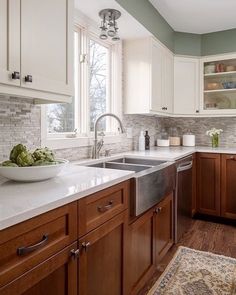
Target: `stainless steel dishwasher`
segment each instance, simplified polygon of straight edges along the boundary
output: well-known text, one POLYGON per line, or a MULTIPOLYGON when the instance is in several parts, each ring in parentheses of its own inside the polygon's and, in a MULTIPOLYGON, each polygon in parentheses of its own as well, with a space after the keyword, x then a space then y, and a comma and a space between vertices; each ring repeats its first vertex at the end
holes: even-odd
POLYGON ((175 206, 175 242, 177 243, 184 233, 188 230, 191 225, 191 219, 192 197, 192 170, 193 162, 192 155, 176 162, 176 168, 177 172, 176 177, 176 183, 175 206))

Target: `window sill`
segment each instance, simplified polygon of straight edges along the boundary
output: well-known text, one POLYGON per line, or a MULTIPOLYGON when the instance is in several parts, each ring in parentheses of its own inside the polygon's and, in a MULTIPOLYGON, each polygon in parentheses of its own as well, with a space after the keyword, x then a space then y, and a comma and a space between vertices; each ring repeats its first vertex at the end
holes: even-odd
MULTIPOLYGON (((77 137, 75 138, 50 138, 42 139, 41 146, 43 147, 47 147, 51 149, 56 149, 54 150, 60 149, 80 147, 85 147, 92 146, 94 141, 94 137, 77 137)), ((122 141, 122 139, 126 138, 126 134, 123 134, 119 135, 112 135, 104 136, 104 144, 109 144, 118 143, 122 141)), ((100 136, 99 139, 101 138, 100 136)))

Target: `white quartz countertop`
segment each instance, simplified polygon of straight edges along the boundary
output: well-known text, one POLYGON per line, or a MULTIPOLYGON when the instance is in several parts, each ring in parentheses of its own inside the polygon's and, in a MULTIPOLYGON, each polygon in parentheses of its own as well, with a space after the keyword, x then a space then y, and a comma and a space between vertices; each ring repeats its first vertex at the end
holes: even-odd
POLYGON ((4 178, 0 178, 0 230, 1 230, 51 210, 89 195, 93 193, 134 177, 134 172, 109 169, 105 169, 81 166, 82 165, 106 160, 107 161, 126 156, 145 158, 169 161, 175 161, 197 152, 236 154, 236 148, 223 148, 195 147, 156 147, 148 151, 135 151, 119 154, 105 159, 80 161, 74 163, 69 165, 64 172, 57 177, 53 179, 41 182, 29 183, 22 183, 10 181, 4 178))
POLYGON ((16 224, 48 211, 79 199, 90 194, 131 178, 135 172, 108 169, 104 169, 88 167, 78 166, 70 164, 57 178, 45 181, 30 183, 23 183, 10 181, 5 178, 0 178, 0 230, 16 224))
POLYGON ((196 152, 216 153, 231 154, 236 154, 236 148, 215 148, 199 146, 193 147, 185 147, 181 146, 179 147, 155 147, 152 149, 148 151, 142 151, 144 152, 137 151, 133 151, 125 154, 127 154, 141 156, 147 157, 164 160, 171 161, 175 161, 192 154, 196 152))

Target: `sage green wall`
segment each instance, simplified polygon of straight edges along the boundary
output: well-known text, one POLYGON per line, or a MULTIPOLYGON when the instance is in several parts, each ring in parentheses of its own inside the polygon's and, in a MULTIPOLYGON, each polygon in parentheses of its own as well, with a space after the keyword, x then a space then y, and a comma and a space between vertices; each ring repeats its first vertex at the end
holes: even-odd
POLYGON ((123 8, 135 18, 148 30, 164 44, 171 50, 174 51, 174 31, 171 27, 166 21, 152 5, 148 0, 116 0, 123 8))
POLYGON ((223 53, 236 52, 236 29, 230 29, 232 30, 228 30, 217 32, 202 35, 202 55, 208 55, 219 54, 223 53))
POLYGON ((180 32, 175 32, 174 37, 174 53, 177 54, 184 55, 201 56, 201 35, 197 34, 184 33, 180 32))
POLYGON ((175 32, 171 27, 155 8, 152 5, 148 0, 116 0, 123 8, 135 18, 148 30, 172 51, 177 54, 197 56, 218 54, 232 52, 236 52, 236 29, 229 30, 200 35, 198 34, 192 34, 179 32, 175 32))

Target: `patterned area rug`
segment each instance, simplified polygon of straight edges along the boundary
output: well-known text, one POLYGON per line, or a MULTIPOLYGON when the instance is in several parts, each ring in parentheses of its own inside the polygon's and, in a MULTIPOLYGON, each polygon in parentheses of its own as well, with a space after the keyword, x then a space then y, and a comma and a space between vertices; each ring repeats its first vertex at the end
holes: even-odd
POLYGON ((199 251, 184 247, 179 247, 175 255, 164 272, 147 295, 236 295, 236 259, 207 252, 199 251))

